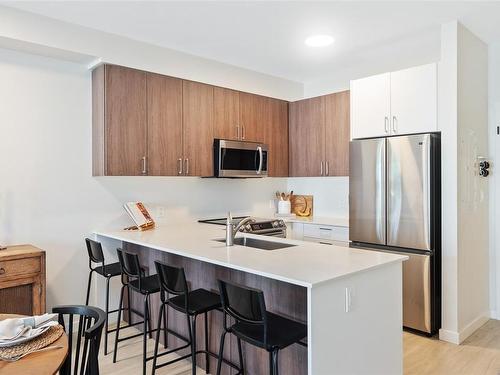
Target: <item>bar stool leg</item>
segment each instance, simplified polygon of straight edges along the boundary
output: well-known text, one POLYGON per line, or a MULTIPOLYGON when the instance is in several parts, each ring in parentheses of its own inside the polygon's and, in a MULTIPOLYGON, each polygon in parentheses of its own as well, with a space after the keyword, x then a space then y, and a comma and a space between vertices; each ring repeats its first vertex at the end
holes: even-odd
POLYGON ((127 287, 127 295, 128 311, 128 321, 130 325, 132 323, 131 316, 131 302, 130 293, 130 289, 127 284, 126 289, 127 287))
POLYGON ((150 295, 147 296, 148 311, 147 320, 148 318, 149 334, 149 338, 152 339, 152 334, 151 329, 152 331, 151 316, 151 310, 150 295))
POLYGON ((160 337, 161 328, 162 316, 165 312, 165 305, 162 303, 160 307, 158 321, 158 328, 156 334, 156 339, 153 358, 152 371, 152 375, 154 375, 156 370, 157 357, 158 353, 158 349, 160 337))
POLYGON ((227 331, 224 331, 221 336, 220 343, 219 353, 217 363, 217 367, 216 374, 219 375, 220 375, 221 369, 222 360, 223 356, 224 348, 225 337, 227 333, 227 331))
POLYGON ((244 367, 242 351, 241 339, 239 337, 237 340, 238 347, 238 351, 240 366, 240 374, 243 375, 244 373, 244 367))
POLYGON ((168 346, 168 306, 165 306, 163 318, 164 330, 164 348, 166 349, 168 346))
POLYGON ((204 320, 205 336, 204 334, 205 342, 205 358, 206 362, 205 369, 206 374, 209 374, 210 368, 210 364, 209 357, 210 357, 208 353, 209 347, 209 342, 208 344, 209 339, 208 334, 208 314, 206 311, 204 314, 204 320))
POLYGON ((271 374, 274 375, 279 375, 278 372, 278 349, 277 349, 270 353, 271 365, 271 374))
POLYGON ((192 338, 191 342, 192 348, 192 375, 196 375, 196 347, 197 349, 196 340, 196 321, 197 315, 194 315, 192 319, 192 338))
POLYGON ((89 273, 88 284, 86 298, 86 303, 84 303, 88 306, 90 296, 90 292, 92 276, 93 271, 92 269, 89 273))
POLYGON ((116 330, 114 348, 113 359, 113 363, 116 363, 117 350, 118 344, 119 335, 121 319, 121 314, 123 302, 123 298, 124 290, 125 286, 122 286, 120 294, 120 298, 119 305, 117 321, 117 326, 116 330))
POLYGON ((109 327, 108 329, 109 313, 109 289, 110 277, 106 277, 106 291, 105 312, 106 316, 105 327, 105 334, 104 351, 104 355, 107 355, 108 341, 108 335, 109 327))
POLYGON ((146 375, 146 365, 147 349, 148 327, 148 313, 149 315, 148 306, 148 294, 146 294, 144 298, 143 323, 143 375, 146 375))

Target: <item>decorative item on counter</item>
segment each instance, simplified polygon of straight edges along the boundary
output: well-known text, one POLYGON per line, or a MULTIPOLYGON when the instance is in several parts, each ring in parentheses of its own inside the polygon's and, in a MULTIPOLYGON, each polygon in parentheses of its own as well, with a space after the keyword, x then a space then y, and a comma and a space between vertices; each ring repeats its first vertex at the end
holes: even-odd
POLYGON ((276 216, 286 217, 293 216, 295 216, 291 214, 291 205, 290 200, 293 195, 293 190, 289 193, 281 192, 281 193, 277 191, 276 193, 276 197, 278 202, 277 207, 277 212, 276 216))
POLYGON ((123 229, 127 230, 140 230, 142 231, 152 229, 155 227, 155 223, 151 216, 147 210, 142 202, 129 202, 124 204, 124 208, 135 223, 137 225, 129 227, 123 229))
POLYGON ((290 200, 291 202, 291 212, 296 215, 302 217, 311 217, 313 213, 313 195, 293 195, 290 200))

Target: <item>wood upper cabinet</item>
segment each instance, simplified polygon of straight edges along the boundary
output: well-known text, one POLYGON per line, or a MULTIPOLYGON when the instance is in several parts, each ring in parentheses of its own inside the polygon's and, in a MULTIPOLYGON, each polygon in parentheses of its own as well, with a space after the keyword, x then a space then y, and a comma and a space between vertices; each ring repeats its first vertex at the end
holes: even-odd
POLYGON ((240 93, 234 90, 218 87, 214 87, 214 138, 225 139, 239 140, 241 135, 241 128, 239 124, 240 120, 240 93))
POLYGON ((147 121, 146 78, 145 72, 113 65, 103 65, 93 70, 93 149, 93 175, 100 175, 129 176, 146 174, 147 121))
POLYGON ((289 132, 289 148, 290 176, 300 177, 319 176, 349 176, 349 143, 350 125, 349 118, 350 114, 349 91, 323 96, 294 102, 289 104, 289 132))
POLYGON ((240 139, 246 141, 263 142, 268 113, 265 112, 268 105, 267 101, 269 98, 258 95, 248 93, 240 92, 239 96, 240 100, 240 124, 241 128, 240 139))
POLYGON ((324 153, 325 141, 325 128, 324 97, 317 97, 294 102, 289 104, 289 160, 290 176, 298 177, 319 176, 323 174, 324 153))
POLYGON ((209 85, 199 83, 190 81, 183 81, 183 151, 184 156, 183 165, 183 174, 191 176, 213 176, 213 128, 214 118, 213 114, 214 100, 214 87, 209 85))
POLYGON ((232 139, 265 143, 269 146, 268 167, 268 176, 288 176, 288 103, 284 101, 148 72, 114 65, 101 65, 92 72, 93 118, 93 176, 125 176, 144 175, 167 176, 213 176, 213 138, 232 139))
POLYGON ((325 96, 325 176, 349 176, 349 152, 350 130, 350 91, 346 91, 325 96))
POLYGON ((268 175, 271 177, 287 177, 289 172, 288 153, 289 146, 288 123, 288 103, 285 101, 269 98, 268 97, 266 112, 268 115, 269 121, 266 127, 264 141, 268 146, 268 175))
POLYGON ((175 78, 152 73, 147 73, 147 169, 148 175, 163 176, 174 176, 182 174, 182 168, 183 151, 182 147, 183 117, 182 95, 183 85, 182 80, 175 78))

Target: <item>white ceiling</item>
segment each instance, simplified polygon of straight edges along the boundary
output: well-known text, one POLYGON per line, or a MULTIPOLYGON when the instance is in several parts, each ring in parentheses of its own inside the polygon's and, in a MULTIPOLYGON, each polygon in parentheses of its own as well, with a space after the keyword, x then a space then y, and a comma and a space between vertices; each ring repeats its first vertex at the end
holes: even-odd
POLYGON ((65 21, 151 43, 299 82, 311 82, 338 70, 358 64, 365 64, 367 59, 391 59, 391 53, 417 54, 431 45, 435 46, 439 36, 439 24, 457 19, 488 43, 500 42, 500 2, 495 2, 330 2, 267 2, 263 1, 247 2, 211 2, 85 1, 48 2, 44 1, 10 2, 0 1, 5 5, 65 21), (336 41, 332 46, 322 49, 315 49, 305 46, 304 41, 307 36, 318 33, 332 34, 336 41), (392 50, 386 46, 400 46, 392 50))

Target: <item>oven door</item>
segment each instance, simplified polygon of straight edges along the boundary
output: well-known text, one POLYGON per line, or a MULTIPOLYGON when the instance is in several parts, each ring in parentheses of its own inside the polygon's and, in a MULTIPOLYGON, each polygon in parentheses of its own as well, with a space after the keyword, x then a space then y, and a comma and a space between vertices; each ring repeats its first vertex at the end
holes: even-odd
POLYGON ((267 172, 268 148, 264 144, 252 142, 245 142, 215 139, 214 142, 214 173, 215 177, 267 177, 267 172))

